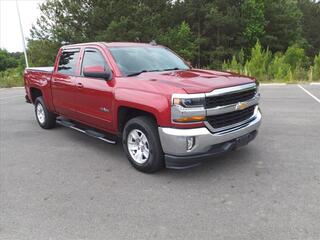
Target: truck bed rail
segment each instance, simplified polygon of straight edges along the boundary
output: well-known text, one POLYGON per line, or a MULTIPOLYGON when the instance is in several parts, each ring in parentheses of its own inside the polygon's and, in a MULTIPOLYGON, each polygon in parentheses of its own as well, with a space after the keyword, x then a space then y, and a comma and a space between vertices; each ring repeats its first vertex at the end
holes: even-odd
POLYGON ((45 72, 52 73, 54 69, 54 67, 30 67, 32 68, 27 68, 24 70, 30 71, 45 72))

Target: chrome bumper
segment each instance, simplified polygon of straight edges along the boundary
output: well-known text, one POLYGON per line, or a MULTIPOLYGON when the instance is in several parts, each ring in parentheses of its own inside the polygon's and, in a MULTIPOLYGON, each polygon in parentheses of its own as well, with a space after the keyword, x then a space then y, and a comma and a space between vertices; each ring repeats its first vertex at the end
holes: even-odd
POLYGON ((260 125, 261 121, 261 114, 259 110, 258 110, 255 118, 251 121, 236 127, 223 131, 215 133, 210 132, 206 127, 197 128, 191 129, 181 129, 171 128, 159 127, 159 132, 162 148, 166 155, 179 156, 187 157, 190 156, 194 156, 204 154, 210 151, 214 145, 220 144, 232 140, 236 139, 240 137, 248 134, 257 130, 260 125), (195 143, 192 149, 188 151, 187 148, 187 137, 194 137, 195 143))

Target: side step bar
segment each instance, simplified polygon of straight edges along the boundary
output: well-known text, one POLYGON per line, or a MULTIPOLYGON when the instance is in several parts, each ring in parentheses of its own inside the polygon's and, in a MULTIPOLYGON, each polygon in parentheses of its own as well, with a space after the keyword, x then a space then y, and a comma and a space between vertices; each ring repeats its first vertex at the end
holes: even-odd
POLYGON ((114 140, 108 139, 105 134, 102 133, 91 129, 86 129, 76 125, 75 123, 70 121, 67 119, 65 119, 57 118, 56 122, 61 125, 75 130, 85 134, 92 137, 99 139, 110 144, 116 144, 116 141, 114 140))

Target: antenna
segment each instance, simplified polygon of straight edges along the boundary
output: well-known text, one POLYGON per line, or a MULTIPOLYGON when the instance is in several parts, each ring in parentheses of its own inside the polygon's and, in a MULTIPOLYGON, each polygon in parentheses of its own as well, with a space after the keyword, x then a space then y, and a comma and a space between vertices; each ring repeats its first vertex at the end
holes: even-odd
POLYGON ((28 60, 26 50, 25 39, 22 27, 21 19, 20 14, 18 3, 18 0, 16 0, 16 5, 18 17, 19 18, 20 28, 22 41, 24 53, 26 66, 27 68, 29 67, 28 62, 28 60))

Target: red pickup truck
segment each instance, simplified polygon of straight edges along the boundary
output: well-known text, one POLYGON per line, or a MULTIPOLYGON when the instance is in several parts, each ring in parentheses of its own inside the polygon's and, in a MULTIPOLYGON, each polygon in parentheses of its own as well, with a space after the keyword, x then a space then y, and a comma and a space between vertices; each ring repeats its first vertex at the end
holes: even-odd
POLYGON ((154 44, 132 43, 105 43, 88 43, 63 46, 58 52, 54 67, 42 68, 26 68, 24 76, 26 95, 26 101, 34 104, 36 118, 40 126, 45 129, 53 128, 57 123, 113 144, 120 140, 131 164, 137 169, 144 172, 154 172, 164 167, 179 169, 198 165, 203 159, 235 149, 246 144, 255 138, 261 119, 258 103, 260 96, 257 82, 252 78, 227 72, 194 69, 180 57, 166 47, 154 44))

